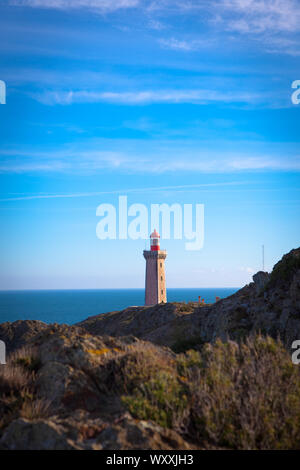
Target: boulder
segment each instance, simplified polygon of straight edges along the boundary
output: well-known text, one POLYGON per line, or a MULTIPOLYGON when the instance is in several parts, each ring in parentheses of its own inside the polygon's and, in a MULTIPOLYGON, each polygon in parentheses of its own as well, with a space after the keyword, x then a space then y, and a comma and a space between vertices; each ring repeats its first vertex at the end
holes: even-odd
POLYGON ((268 282, 270 277, 269 274, 269 273, 261 271, 260 271, 253 275, 253 279, 257 293, 261 292, 261 290, 265 287, 268 282))

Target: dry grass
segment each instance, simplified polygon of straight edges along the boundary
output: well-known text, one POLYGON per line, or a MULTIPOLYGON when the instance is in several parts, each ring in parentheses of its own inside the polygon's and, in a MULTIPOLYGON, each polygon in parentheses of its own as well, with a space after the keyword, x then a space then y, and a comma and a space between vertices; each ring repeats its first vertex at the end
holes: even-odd
POLYGON ((47 400, 43 399, 37 399, 35 400, 25 400, 22 405, 20 412, 20 416, 29 420, 33 420, 41 418, 45 418, 49 417, 52 413, 51 406, 51 402, 47 400))
POLYGON ((0 409, 1 413, 0 428, 4 428, 14 419, 20 416, 26 417, 44 415, 46 411, 46 404, 34 401, 35 388, 34 385, 35 374, 40 365, 39 359, 36 350, 28 347, 24 347, 9 355, 6 365, 0 367, 0 409))
POLYGON ((31 380, 31 374, 23 369, 22 367, 8 364, 0 368, 0 394, 3 395, 7 395, 7 394, 19 392, 26 387, 27 387, 31 380))
POLYGON ((29 346, 25 346, 15 351, 9 356, 8 363, 10 365, 14 365, 19 366, 26 370, 30 372, 36 372, 39 368, 41 366, 39 357, 37 349, 29 346))
POLYGON ((35 373, 39 366, 39 361, 37 351, 30 347, 23 347, 9 355, 6 365, 0 368, 0 394, 16 393, 27 388, 30 388, 33 382, 35 373))

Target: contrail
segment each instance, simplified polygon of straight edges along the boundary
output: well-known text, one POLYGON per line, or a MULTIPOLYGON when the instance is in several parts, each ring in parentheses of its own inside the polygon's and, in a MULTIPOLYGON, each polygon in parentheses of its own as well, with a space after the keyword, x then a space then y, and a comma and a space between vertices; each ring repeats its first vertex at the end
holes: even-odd
POLYGON ((245 182, 224 182, 222 183, 214 183, 200 184, 188 185, 166 186, 157 187, 139 188, 123 189, 119 190, 105 191, 84 193, 62 194, 56 194, 24 196, 10 198, 6 198, 0 199, 0 202, 5 202, 26 200, 43 199, 70 198, 90 197, 108 194, 113 194, 128 193, 137 192, 158 191, 177 190, 197 188, 212 187, 224 186, 241 185, 248 184, 245 182))

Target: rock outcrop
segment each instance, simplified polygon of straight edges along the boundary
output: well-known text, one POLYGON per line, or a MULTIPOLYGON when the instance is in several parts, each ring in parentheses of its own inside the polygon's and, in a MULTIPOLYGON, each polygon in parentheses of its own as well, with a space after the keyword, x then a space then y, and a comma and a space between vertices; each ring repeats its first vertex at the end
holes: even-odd
MULTIPOLYGON (((127 410, 122 399, 134 385, 135 381, 145 381, 149 374, 158 372, 160 366, 169 370, 175 355, 167 349, 144 342, 132 336, 117 338, 106 336, 94 336, 77 327, 69 327, 65 325, 50 325, 40 330, 27 341, 26 345, 14 351, 9 357, 7 365, 0 372, 0 449, 95 449, 191 449, 195 446, 187 441, 174 430, 163 427, 155 422, 134 419, 127 410)), ((19 329, 19 325, 13 325, 12 329, 19 329)))
MULTIPOLYGON (((238 347, 240 340, 254 337, 255 332, 281 339, 287 349, 295 339, 300 339, 300 248, 287 254, 275 266, 271 274, 261 272, 253 276, 254 281, 234 294, 211 305, 201 305, 194 303, 170 303, 147 307, 130 307, 122 311, 95 316, 72 326, 29 321, 6 322, 0 325, 0 338, 7 343, 8 364, 0 366, 0 449, 188 449, 218 446, 254 448, 260 445, 254 436, 257 428, 249 429, 249 441, 241 442, 238 425, 239 409, 231 426, 237 426, 234 436, 223 433, 223 424, 219 423, 219 438, 215 433, 214 419, 239 402, 237 382, 239 376, 232 367, 240 360, 240 370, 245 369, 244 385, 255 369, 260 372, 252 377, 249 387, 260 387, 265 376, 271 381, 266 393, 277 387, 282 403, 278 409, 271 408, 279 402, 266 395, 266 404, 261 409, 261 423, 280 415, 282 405, 287 416, 294 412, 289 406, 300 393, 300 380, 285 348, 269 338, 265 340, 260 337, 238 347), (237 395, 221 413, 213 408, 206 408, 215 388, 229 401, 234 390, 237 395), (209 386, 200 390, 208 365, 212 368, 207 379, 216 382, 209 395, 205 395, 209 386), (227 382, 219 382, 219 374, 214 369, 216 361, 228 377, 227 382), (277 372, 272 383, 272 366, 277 372), (229 384, 231 388, 229 393, 223 388, 229 384), (248 372, 247 363, 253 364, 248 372), (196 427, 198 438, 193 437, 196 427), (255 385, 258 376, 261 382, 255 385), (219 337, 225 344, 218 342, 219 337)), ((300 428, 286 427, 282 446, 297 446, 300 428)), ((273 431, 265 442, 277 442, 273 431)), ((216 403, 223 404, 218 395, 216 403)), ((286 424, 280 421, 279 430, 286 424)), ((294 421, 300 423, 300 415, 294 421)), ((245 419, 251 411, 246 410, 245 419)), ((260 392, 257 396, 260 404, 260 392)))
POLYGON ((0 324, 0 339, 6 343, 7 352, 11 352, 23 346, 33 337, 39 332, 46 328, 47 324, 43 322, 39 321, 31 320, 20 320, 13 322, 7 322, 0 324))
POLYGON ((253 275, 253 279, 257 294, 258 293, 262 291, 262 290, 267 284, 269 280, 269 273, 261 271, 260 271, 253 275))
POLYGON ((230 338, 236 340, 258 331, 275 337, 279 336, 288 348, 294 340, 300 338, 300 247, 286 255, 275 265, 272 274, 260 272, 253 276, 254 281, 231 296, 208 306, 190 303, 186 304, 162 304, 151 307, 136 307, 128 308, 120 312, 113 312, 91 317, 77 325, 94 335, 106 334, 116 336, 132 334, 139 338, 151 341, 158 344, 181 349, 193 345, 213 341, 219 337, 223 339, 230 338))

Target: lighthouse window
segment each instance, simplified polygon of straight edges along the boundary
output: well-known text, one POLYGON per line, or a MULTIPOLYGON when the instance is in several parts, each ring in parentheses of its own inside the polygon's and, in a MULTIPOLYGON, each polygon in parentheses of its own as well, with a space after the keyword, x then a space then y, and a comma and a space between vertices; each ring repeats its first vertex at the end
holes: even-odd
POLYGON ((163 295, 163 290, 161 290, 161 294, 163 295))
POLYGON ((161 276, 161 281, 163 281, 163 276, 161 276))
POLYGON ((160 267, 162 268, 162 263, 160 263, 160 267))

